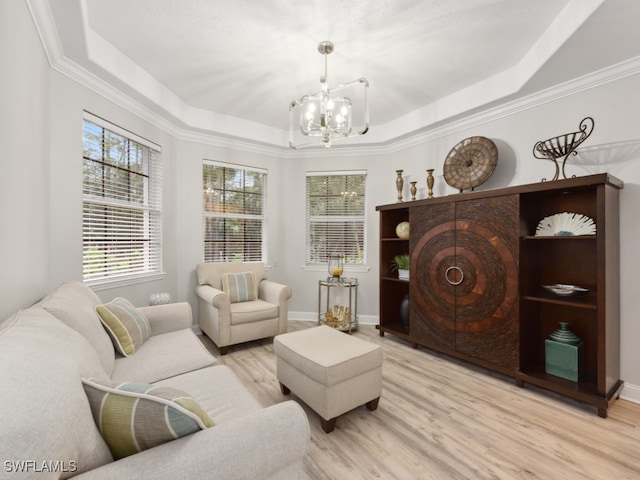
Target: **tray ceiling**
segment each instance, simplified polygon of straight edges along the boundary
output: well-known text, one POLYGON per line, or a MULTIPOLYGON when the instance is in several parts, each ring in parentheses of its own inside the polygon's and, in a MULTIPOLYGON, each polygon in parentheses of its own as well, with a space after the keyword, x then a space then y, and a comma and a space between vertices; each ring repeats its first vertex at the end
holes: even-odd
POLYGON ((28 0, 42 29, 56 32, 45 39, 50 58, 59 59, 60 68, 75 68, 121 92, 178 127, 280 146, 286 146, 289 102, 303 95, 317 92, 324 59, 317 51, 319 41, 331 40, 336 49, 327 59, 330 86, 365 76, 370 82, 371 130, 359 143, 385 143, 501 101, 527 95, 640 56, 640 2, 629 0, 337 0, 294 2, 287 0, 255 1, 237 0, 28 0))

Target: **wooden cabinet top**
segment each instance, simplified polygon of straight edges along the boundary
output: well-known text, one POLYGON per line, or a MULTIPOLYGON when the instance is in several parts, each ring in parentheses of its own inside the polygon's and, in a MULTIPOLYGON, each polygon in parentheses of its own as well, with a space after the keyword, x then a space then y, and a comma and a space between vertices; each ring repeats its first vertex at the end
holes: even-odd
POLYGON ((587 188, 602 184, 606 184, 618 189, 622 189, 624 184, 621 180, 607 173, 601 173, 592 175, 564 179, 553 181, 539 182, 531 184, 519 185, 495 189, 475 191, 469 191, 461 193, 456 193, 441 197, 437 197, 376 206, 377 211, 391 210, 438 203, 466 200, 508 195, 549 192, 562 192, 563 190, 587 188))

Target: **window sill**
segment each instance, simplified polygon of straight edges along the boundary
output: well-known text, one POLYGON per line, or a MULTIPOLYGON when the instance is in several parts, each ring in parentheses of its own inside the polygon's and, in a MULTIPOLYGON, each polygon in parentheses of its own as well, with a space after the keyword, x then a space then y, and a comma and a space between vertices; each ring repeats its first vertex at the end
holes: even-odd
POLYGON ((116 278, 84 281, 85 285, 89 286, 93 291, 99 291, 145 283, 163 280, 166 276, 166 272, 159 272, 161 273, 143 274, 116 278))
MULTIPOLYGON (((369 272, 371 268, 367 265, 351 265, 343 267, 343 274, 352 273, 365 273, 369 272)), ((306 271, 323 272, 327 273, 327 265, 303 265, 303 270, 306 271)))

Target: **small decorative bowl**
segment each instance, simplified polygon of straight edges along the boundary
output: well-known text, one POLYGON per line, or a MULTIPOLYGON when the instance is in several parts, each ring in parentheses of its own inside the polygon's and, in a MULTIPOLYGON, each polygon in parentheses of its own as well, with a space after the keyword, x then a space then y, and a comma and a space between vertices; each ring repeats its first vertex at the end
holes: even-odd
POLYGON ((589 291, 588 289, 574 285, 566 284, 553 284, 549 285, 543 285, 542 287, 546 290, 556 295, 565 297, 581 295, 588 293, 589 291))

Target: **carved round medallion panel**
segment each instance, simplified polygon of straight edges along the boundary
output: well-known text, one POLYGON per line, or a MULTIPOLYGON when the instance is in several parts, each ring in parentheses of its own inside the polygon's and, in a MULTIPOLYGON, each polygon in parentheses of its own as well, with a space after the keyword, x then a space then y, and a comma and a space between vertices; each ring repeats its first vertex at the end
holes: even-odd
POLYGON ((415 245, 413 256, 411 270, 424 295, 415 299, 426 312, 438 323, 448 329, 460 331, 475 332, 484 331, 497 325, 514 305, 517 299, 517 282, 506 282, 505 278, 517 278, 517 267, 513 256, 506 245, 495 233, 472 221, 458 221, 441 224, 426 232, 415 245))

